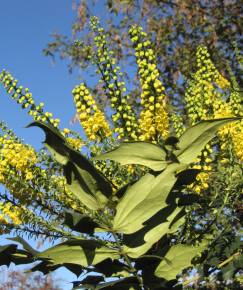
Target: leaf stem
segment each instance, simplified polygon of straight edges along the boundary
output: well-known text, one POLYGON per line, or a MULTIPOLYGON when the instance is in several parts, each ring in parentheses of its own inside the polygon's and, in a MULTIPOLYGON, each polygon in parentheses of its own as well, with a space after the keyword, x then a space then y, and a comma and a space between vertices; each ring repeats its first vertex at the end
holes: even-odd
POLYGON ((115 233, 111 231, 112 234, 117 244, 121 255, 122 255, 130 270, 137 279, 142 290, 143 289, 144 289, 143 281, 141 275, 140 277, 138 273, 137 272, 137 271, 133 266, 131 261, 127 254, 125 253, 122 246, 116 233, 115 233))

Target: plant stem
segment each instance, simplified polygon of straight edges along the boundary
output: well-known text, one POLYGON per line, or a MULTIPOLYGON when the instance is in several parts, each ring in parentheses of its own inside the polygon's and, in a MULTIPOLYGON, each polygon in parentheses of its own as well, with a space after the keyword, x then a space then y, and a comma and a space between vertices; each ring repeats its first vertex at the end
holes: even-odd
POLYGON ((130 259, 126 253, 125 253, 121 244, 118 237, 117 236, 113 231, 112 234, 118 246, 120 253, 123 257, 127 264, 127 265, 129 268, 131 272, 136 277, 139 282, 139 284, 141 288, 141 289, 145 289, 144 288, 142 277, 139 276, 136 269, 134 268, 130 259))
POLYGON ((236 257, 240 255, 240 252, 237 252, 235 253, 227 259, 219 264, 218 267, 218 268, 222 268, 222 267, 230 262, 236 257))

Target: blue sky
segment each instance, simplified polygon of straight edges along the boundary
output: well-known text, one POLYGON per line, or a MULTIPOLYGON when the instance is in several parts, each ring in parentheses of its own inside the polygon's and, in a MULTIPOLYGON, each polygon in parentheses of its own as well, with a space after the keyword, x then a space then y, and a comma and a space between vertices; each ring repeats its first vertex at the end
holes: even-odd
MULTIPOLYGON (((44 101, 46 110, 53 113, 55 118, 61 118, 61 127, 67 127, 75 113, 75 109, 72 98, 71 92, 74 86, 79 83, 77 73, 72 75, 68 73, 65 61, 57 61, 54 66, 50 59, 43 56, 42 51, 45 46, 51 39, 51 33, 56 32, 71 36, 71 25, 75 17, 75 11, 72 10, 72 0, 44 0, 40 1, 26 0, 23 1, 17 0, 0 1, 0 70, 5 69, 9 71, 13 76, 19 80, 19 84, 29 88, 33 96, 37 103, 44 101)), ((0 120, 4 120, 10 128, 14 130, 17 135, 36 148, 40 148, 44 137, 42 132, 37 129, 25 129, 24 127, 32 120, 24 110, 7 95, 4 89, 0 86, 0 120)), ((69 274, 63 270, 59 270, 54 276, 63 280, 62 285, 62 289, 71 289, 71 284, 64 281, 76 280, 75 276, 69 274)), ((72 129, 76 129, 81 131, 79 125, 75 125, 72 129)), ((0 244, 4 241, 0 236, 0 244)))

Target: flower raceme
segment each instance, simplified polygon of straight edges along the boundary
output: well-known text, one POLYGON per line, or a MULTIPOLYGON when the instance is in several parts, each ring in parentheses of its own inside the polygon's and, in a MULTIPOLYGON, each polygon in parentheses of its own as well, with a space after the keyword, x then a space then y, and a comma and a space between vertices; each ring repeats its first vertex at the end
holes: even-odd
POLYGON ((82 83, 78 86, 76 86, 72 92, 73 94, 74 100, 79 117, 80 122, 83 128, 88 139, 92 141, 102 141, 103 139, 111 136, 112 132, 103 112, 98 108, 95 101, 84 84, 82 83))
MULTIPOLYGON (((220 147, 222 151, 223 152, 227 151, 228 145, 229 147, 229 142, 232 142, 235 155, 237 156, 239 160, 243 161, 243 124, 242 120, 239 122, 227 125, 218 131, 218 135, 220 139, 221 142, 220 147)), ((234 117, 235 115, 234 110, 235 109, 230 106, 230 104, 223 101, 219 101, 214 104, 215 111, 214 114, 215 118, 230 117, 234 117)))
POLYGON ((95 34, 94 41, 95 45, 94 58, 94 63, 97 67, 97 73, 101 75, 101 79, 100 81, 103 85, 103 89, 107 96, 110 102, 111 107, 114 111, 112 115, 112 120, 114 124, 115 130, 118 139, 122 139, 129 140, 129 139, 136 140, 137 138, 138 125, 136 121, 136 117, 131 105, 130 104, 130 96, 126 94, 127 88, 126 90, 123 74, 117 64, 117 60, 113 57, 113 51, 109 49, 107 40, 107 36, 104 30, 100 25, 99 21, 97 17, 91 17, 91 28, 95 34))
POLYGON ((18 86, 18 80, 14 79, 10 73, 4 70, 0 73, 0 81, 3 85, 9 94, 11 94, 12 99, 16 100, 18 102, 17 103, 21 104, 23 109, 28 109, 28 114, 32 116, 34 120, 51 123, 54 127, 58 127, 60 120, 58 119, 54 119, 52 113, 48 112, 44 112, 43 108, 44 104, 45 103, 41 103, 38 105, 36 105, 31 93, 28 88, 23 88, 22 86, 18 86))
POLYGON ((143 31, 141 27, 133 26, 129 31, 129 33, 135 49, 135 54, 137 61, 139 71, 140 81, 142 89, 141 100, 142 110, 140 114, 139 124, 141 132, 139 139, 149 141, 157 141, 159 136, 164 138, 168 137, 169 129, 169 121, 168 114, 166 110, 166 98, 164 90, 162 83, 159 79, 159 72, 156 65, 156 61, 154 52, 151 46, 151 42, 147 38, 147 34, 143 31))
MULTIPOLYGON (((203 46, 199 46, 196 55, 198 68, 189 84, 185 95, 186 107, 190 123, 193 125, 198 121, 210 119, 217 119, 227 117, 241 116, 241 113, 239 97, 236 91, 232 89, 230 83, 226 78, 222 76, 212 62, 209 54, 207 48, 203 46)), ((227 151, 229 147, 229 142, 233 143, 235 154, 239 159, 242 159, 243 145, 240 141, 242 134, 242 122, 236 122, 225 126, 219 130, 218 134, 219 138, 221 153, 225 161, 225 155, 228 155, 227 151)), ((203 172, 198 175, 194 190, 199 193, 208 188, 208 183, 210 176, 208 170, 211 166, 209 160, 212 162, 211 156, 213 151, 208 144, 204 151, 203 151, 194 168, 203 169, 203 172)))
POLYGON ((215 83, 218 87, 222 89, 229 88, 230 86, 230 82, 223 76, 222 76, 213 63, 210 58, 207 47, 203 46, 198 46, 196 54, 198 70, 198 74, 204 75, 204 79, 210 82, 215 82, 215 83))
MULTIPOLYGON (((159 75, 153 50, 145 32, 143 32, 141 27, 132 27, 129 32, 135 48, 142 90, 141 99, 142 110, 138 122, 136 117, 129 102, 129 97, 126 93, 125 83, 123 79, 123 75, 112 52, 109 48, 107 41, 107 37, 104 30, 100 25, 99 21, 96 17, 92 17, 90 26, 95 35, 94 40, 93 62, 97 67, 97 71, 101 76, 101 81, 105 92, 110 102, 111 107, 114 112, 112 115, 112 119, 114 126, 114 131, 118 139, 129 140, 144 140, 156 142, 161 138, 168 138, 169 130, 169 120, 166 105, 166 98, 163 85, 159 79, 159 75)), ((83 83, 80 87, 76 87, 73 92, 74 97, 79 116, 80 121, 88 138, 93 141, 97 138, 99 141, 103 138, 100 134, 100 129, 103 125, 103 136, 108 137, 111 135, 100 111, 95 112, 97 106, 83 83), (94 116, 99 122, 94 123, 94 116), (85 96, 87 100, 79 97, 85 96), (94 136, 98 133, 98 137, 94 136)))
POLYGON ((221 75, 212 62, 209 54, 206 47, 202 46, 199 46, 196 53, 197 65, 198 68, 190 82, 187 88, 185 96, 186 106, 190 120, 191 124, 194 125, 197 121, 213 118, 213 109, 212 107, 215 101, 222 99, 222 90, 226 89, 230 89, 230 84, 228 80, 221 75))

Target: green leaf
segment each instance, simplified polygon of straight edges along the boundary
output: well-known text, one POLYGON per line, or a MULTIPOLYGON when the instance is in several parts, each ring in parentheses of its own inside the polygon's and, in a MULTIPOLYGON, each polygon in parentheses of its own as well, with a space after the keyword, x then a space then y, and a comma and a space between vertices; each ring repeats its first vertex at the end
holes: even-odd
POLYGON ((184 168, 184 165, 180 164, 171 164, 161 173, 156 177, 153 175, 148 173, 144 176, 138 181, 128 188, 126 192, 119 202, 116 208, 116 214, 114 218, 113 225, 113 230, 117 232, 121 232, 126 234, 130 234, 135 232, 142 228, 144 222, 150 218, 160 210, 166 206, 166 199, 175 182, 176 182, 175 172, 180 169, 184 168))
POLYGON ((83 233, 92 234, 94 233, 94 229, 99 226, 97 223, 92 220, 89 216, 82 214, 69 210, 65 212, 65 217, 64 224, 68 226, 71 229, 75 231, 83 233))
POLYGON ((17 264, 26 264, 34 262, 34 260, 32 254, 24 250, 21 250, 17 249, 17 245, 15 244, 10 244, 8 245, 0 246, 0 265, 5 265, 9 266, 11 262, 17 264))
POLYGON ((207 143, 212 139, 219 128, 230 123, 234 121, 240 120, 242 118, 221 118, 223 119, 205 120, 200 122, 185 131, 182 136, 181 136, 177 145, 179 149, 175 154, 180 162, 185 164, 189 164, 193 162, 200 153, 207 143))
POLYGON ((51 265, 49 261, 44 260, 26 272, 34 272, 39 271, 43 273, 45 275, 56 270, 57 269, 61 267, 64 267, 73 273, 78 277, 79 276, 85 271, 86 271, 85 268, 77 264, 66 263, 62 264, 51 265))
POLYGON ((18 249, 16 252, 11 255, 11 262, 15 264, 16 265, 20 265, 32 263, 34 262, 34 257, 28 252, 27 251, 18 249))
POLYGON ((49 260, 52 265, 63 264, 67 263, 76 264, 86 267, 92 265, 94 265, 108 258, 115 259, 119 259, 120 257, 119 253, 116 250, 103 246, 100 242, 92 240, 71 240, 66 242, 65 242, 48 249, 38 254, 36 258, 43 260, 49 260))
POLYGON ((26 127, 37 126, 44 130, 46 137, 44 143, 45 145, 56 160, 58 162, 64 166, 64 171, 71 191, 73 190, 75 195, 79 198, 81 202, 91 209, 95 210, 99 208, 102 208, 107 201, 107 197, 109 197, 112 193, 112 188, 111 184, 101 172, 95 168, 91 162, 81 154, 75 150, 67 143, 65 139, 56 128, 49 124, 48 125, 40 122, 34 122, 26 127))
POLYGON ((10 240, 20 243, 26 251, 30 253, 34 256, 39 253, 39 252, 34 249, 22 238, 18 236, 19 237, 8 238, 8 240, 10 240))
POLYGON ((161 171, 165 168, 167 164, 166 157, 166 152, 162 148, 157 145, 151 143, 145 142, 127 142, 123 143, 117 148, 99 156, 95 157, 94 160, 102 160, 109 159, 118 162, 122 165, 133 164, 137 164, 145 166, 150 168, 155 171, 161 171))
POLYGON ((9 266, 11 262, 11 254, 16 253, 17 245, 13 244, 9 245, 0 246, 0 265, 5 265, 9 266))
POLYGON ((156 276, 168 280, 176 279, 176 275, 178 274, 184 269, 192 265, 191 260, 205 248, 206 244, 205 242, 197 246, 195 246, 180 244, 172 246, 164 257, 165 259, 161 261, 157 268, 156 267, 155 274, 156 276), (166 261, 168 260, 169 262, 166 261))
POLYGON ((97 210, 103 207, 103 203, 99 203, 99 202, 98 198, 96 198, 95 194, 91 191, 89 186, 90 184, 90 180, 84 180, 84 178, 79 173, 78 169, 70 162, 64 167, 64 173, 66 177, 67 181, 67 189, 71 191, 85 206, 92 210, 97 210))
MULTIPOLYGON (((43 261, 41 263, 33 267, 31 271, 38 270, 47 273, 56 269, 63 266, 77 274, 81 272, 83 267, 94 265, 103 261, 107 259, 119 259, 120 257, 119 253, 115 250, 107 247, 97 241, 91 240, 70 240, 50 248, 42 252, 37 252, 32 249, 30 254, 25 251, 16 249, 17 245, 10 245, 6 246, 0 250, 0 254, 1 260, 4 260, 4 256, 2 255, 1 251, 7 251, 7 255, 5 254, 7 259, 3 263, 9 265, 10 262, 19 263, 17 262, 26 263, 31 263, 37 260, 43 261), (35 254, 34 256, 31 254, 35 254)), ((21 239, 17 241, 24 245, 24 247, 29 249, 29 247, 27 243, 21 239)))
POLYGON ((130 236, 133 241, 133 243, 136 243, 136 240, 139 239, 143 238, 143 244, 137 247, 130 247, 126 246, 125 245, 124 250, 129 257, 133 258, 137 258, 142 255, 146 253, 151 247, 165 235, 169 233, 175 232, 178 228, 184 221, 184 219, 179 219, 174 222, 177 216, 181 211, 181 209, 180 208, 176 208, 170 215, 165 217, 165 221, 161 221, 161 217, 159 220, 157 216, 156 223, 152 221, 150 225, 146 225, 141 231, 130 236))
POLYGON ((79 281, 70 282, 73 284, 73 290, 76 289, 81 289, 76 287, 80 287, 78 286, 83 285, 82 288, 85 289, 85 288, 90 289, 95 288, 95 286, 99 283, 104 281, 104 277, 103 276, 91 275, 87 275, 83 280, 79 281), (90 288, 87 288, 88 287, 90 288))
POLYGON ((60 155, 66 160, 62 162, 56 160, 65 166, 69 160, 76 166, 80 169, 88 172, 91 176, 97 183, 102 192, 107 196, 110 196, 112 192, 112 188, 110 183, 100 171, 96 169, 90 161, 77 151, 72 148, 66 141, 65 139, 56 128, 49 124, 48 125, 40 122, 33 122, 26 127, 36 126, 43 129, 46 135, 46 140, 45 138, 44 144, 46 145, 60 155))
POLYGON ((113 281, 101 283, 95 286, 88 284, 90 285, 85 285, 74 289, 78 289, 97 290, 103 289, 104 290, 129 290, 140 289, 138 284, 138 280, 134 277, 127 277, 125 278, 124 278, 113 281))
POLYGON ((124 264, 117 260, 113 260, 109 258, 95 265, 95 271, 100 273, 106 276, 107 277, 111 276, 118 272, 122 272, 124 271, 129 272, 128 266, 124 264))

